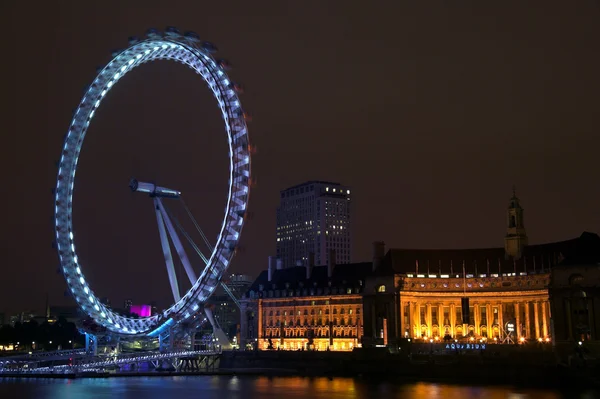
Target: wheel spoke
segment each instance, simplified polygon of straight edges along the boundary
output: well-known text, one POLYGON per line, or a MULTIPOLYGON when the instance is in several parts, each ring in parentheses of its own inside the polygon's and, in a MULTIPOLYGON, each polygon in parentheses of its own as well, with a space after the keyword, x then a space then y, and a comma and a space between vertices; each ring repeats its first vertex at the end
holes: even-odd
POLYGON ((190 236, 181 225, 177 219, 177 218, 172 215, 168 211, 165 206, 165 209, 169 215, 170 217, 174 222, 177 228, 184 236, 190 244, 195 251, 203 261, 205 265, 208 264, 209 259, 208 258, 208 257, 204 255, 196 244, 190 236))
POLYGON ((210 243, 206 236, 193 216, 193 215, 190 210, 182 199, 181 200, 182 204, 183 204, 185 209, 197 230, 200 234, 209 250, 212 252, 213 251, 213 247, 210 243))

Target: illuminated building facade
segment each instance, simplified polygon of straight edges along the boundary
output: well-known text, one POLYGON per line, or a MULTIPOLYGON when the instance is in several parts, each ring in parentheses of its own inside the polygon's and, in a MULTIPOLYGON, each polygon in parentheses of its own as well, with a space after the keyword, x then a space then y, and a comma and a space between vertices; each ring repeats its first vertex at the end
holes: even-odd
POLYGON ((520 202, 514 192, 507 209, 507 223, 504 246, 495 248, 452 250, 391 249, 386 252, 384 242, 374 242, 372 262, 343 265, 314 267, 309 261, 305 267, 282 268, 275 257, 269 259, 269 269, 259 276, 243 299, 242 328, 246 342, 255 341, 259 349, 285 349, 312 348, 320 350, 347 350, 360 344, 364 346, 394 346, 402 338, 420 341, 477 340, 500 343, 511 343, 584 338, 593 340, 600 336, 600 317, 595 314, 600 307, 597 278, 590 270, 600 262, 600 236, 586 232, 572 240, 529 246, 520 202), (554 296, 559 299, 550 303, 554 273, 566 268, 560 289, 556 288, 554 296), (588 270, 583 278, 570 276, 580 269, 588 270))
POLYGON ((337 183, 317 181, 310 181, 281 191, 280 205, 277 210, 277 231, 276 236, 277 256, 282 262, 283 267, 301 266, 311 263, 318 265, 326 265, 330 260, 331 250, 335 255, 335 264, 351 263, 351 213, 350 188, 337 183), (309 260, 313 255, 315 260, 309 260))
POLYGON ((364 297, 365 317, 365 332, 364 343, 369 344, 388 344, 402 338, 429 340, 458 339, 464 338, 490 340, 497 342, 523 342, 529 340, 546 341, 551 339, 551 312, 549 298, 550 271, 553 267, 569 260, 576 263, 581 261, 581 254, 587 247, 600 248, 600 239, 596 234, 586 233, 572 240, 538 245, 529 245, 524 224, 523 209, 514 192, 507 211, 507 229, 504 248, 452 250, 427 250, 391 249, 384 255, 383 243, 378 243, 374 256, 375 273, 367 280, 364 297), (462 299, 468 297, 468 317, 463 317, 462 299), (507 323, 512 325, 507 332, 507 323))
POLYGON ((374 287, 368 285, 367 288, 373 288, 376 292, 370 295, 365 295, 365 317, 371 321, 371 325, 366 329, 369 339, 376 344, 387 344, 400 338, 409 338, 429 340, 458 339, 469 337, 476 339, 488 339, 503 343, 507 334, 505 327, 510 320, 516 327, 511 342, 522 339, 544 339, 550 337, 550 312, 548 293, 549 273, 530 274, 520 273, 516 276, 508 272, 501 277, 495 273, 488 277, 484 274, 467 278, 442 275, 418 275, 408 273, 395 275, 388 286, 383 282, 374 287), (461 304, 461 299, 465 296, 469 298, 469 313, 468 322, 464 323, 461 304))
POLYGON ((241 301, 244 310, 252 312, 256 335, 242 338, 242 342, 255 341, 259 350, 275 349, 292 350, 348 351, 360 345, 360 338, 363 334, 362 313, 362 296, 365 280, 372 271, 372 263, 360 263, 320 266, 309 265, 277 269, 272 257, 268 270, 262 272, 241 301))

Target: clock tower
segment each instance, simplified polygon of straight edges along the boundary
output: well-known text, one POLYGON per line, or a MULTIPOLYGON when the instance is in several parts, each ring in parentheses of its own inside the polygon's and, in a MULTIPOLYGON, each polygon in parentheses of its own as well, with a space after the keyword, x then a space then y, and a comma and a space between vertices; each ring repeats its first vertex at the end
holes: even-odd
POLYGON ((507 210, 507 230, 505 238, 505 255, 506 259, 512 259, 519 260, 522 256, 524 247, 528 245, 528 240, 524 223, 524 211, 520 204, 520 202, 516 195, 516 191, 513 185, 513 194, 507 210))

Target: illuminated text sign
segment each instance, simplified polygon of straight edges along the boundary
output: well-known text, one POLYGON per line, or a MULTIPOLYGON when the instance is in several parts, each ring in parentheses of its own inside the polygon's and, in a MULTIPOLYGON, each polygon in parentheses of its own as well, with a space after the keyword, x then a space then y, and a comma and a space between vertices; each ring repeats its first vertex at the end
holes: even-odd
POLYGON ((486 344, 460 344, 456 343, 458 344, 446 344, 445 349, 462 350, 460 349, 473 350, 485 350, 486 348, 486 344))

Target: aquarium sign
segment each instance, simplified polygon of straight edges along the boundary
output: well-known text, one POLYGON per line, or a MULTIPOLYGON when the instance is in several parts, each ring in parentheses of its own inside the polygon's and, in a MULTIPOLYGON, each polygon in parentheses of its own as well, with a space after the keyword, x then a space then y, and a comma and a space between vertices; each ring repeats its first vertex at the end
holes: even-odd
POLYGON ((445 349, 460 350, 485 350, 486 348, 486 344, 460 344, 456 343, 458 344, 446 344, 445 349))

